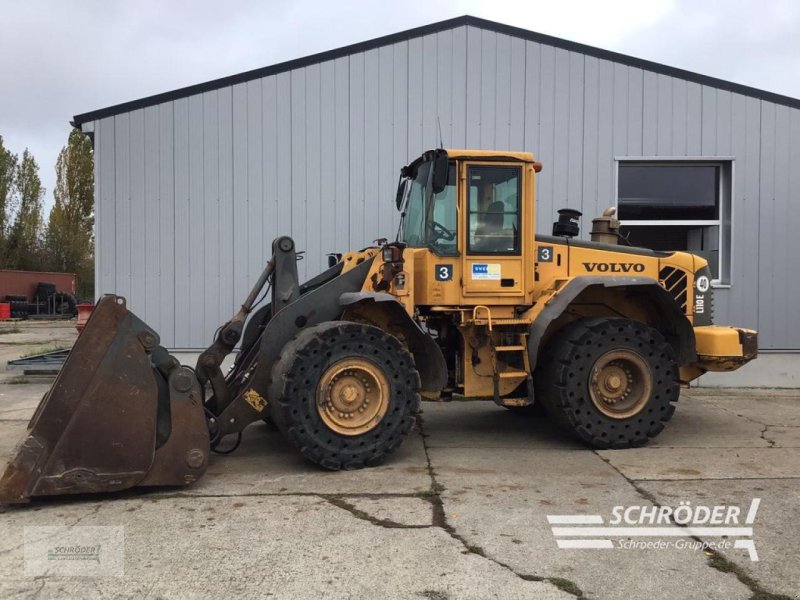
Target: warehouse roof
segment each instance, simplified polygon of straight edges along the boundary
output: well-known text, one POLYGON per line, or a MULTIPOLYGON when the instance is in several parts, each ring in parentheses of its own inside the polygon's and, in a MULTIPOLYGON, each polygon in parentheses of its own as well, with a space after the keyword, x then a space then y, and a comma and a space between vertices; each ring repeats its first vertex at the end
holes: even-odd
POLYGON ((795 108, 800 108, 800 100, 782 95, 615 52, 471 16, 466 15, 332 50, 206 82, 73 116, 72 125, 76 126, 91 121, 228 86, 377 48, 395 43, 465 26, 471 26, 527 40, 666 75, 795 108))

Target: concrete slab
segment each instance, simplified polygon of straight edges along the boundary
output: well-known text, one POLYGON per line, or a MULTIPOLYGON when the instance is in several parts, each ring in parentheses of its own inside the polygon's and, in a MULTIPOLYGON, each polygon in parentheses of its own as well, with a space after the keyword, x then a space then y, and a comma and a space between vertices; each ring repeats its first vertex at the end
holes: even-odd
MULTIPOLYGON (((419 433, 412 433, 403 445, 381 466, 358 471, 328 471, 309 462, 285 442, 279 433, 262 424, 257 424, 245 431, 242 446, 233 454, 223 456, 212 454, 208 471, 198 483, 188 488, 161 488, 149 491, 149 495, 234 496, 243 495, 294 494, 414 494, 426 492, 430 487, 425 451, 419 433)), ((25 433, 27 421, 0 421, 0 460, 3 464, 9 459, 13 449, 25 433)))
POLYGON ((774 447, 791 448, 800 448, 800 427, 789 427, 767 426, 762 433, 763 438, 774 447))
POLYGON ((703 399, 711 405, 742 418, 745 418, 764 425, 800 427, 800 394, 788 395, 785 390, 759 390, 746 395, 727 395, 715 396, 717 395, 695 396, 696 392, 692 392, 692 396, 703 399))
MULTIPOLYGON (((508 565, 520 574, 561 578, 573 582, 589 598, 622 599, 647 597, 651 599, 696 598, 750 598, 750 591, 733 576, 709 569, 703 555, 688 551, 599 549, 592 550, 558 549, 547 515, 607 514, 617 505, 650 505, 619 474, 592 451, 498 449, 477 452, 448 448, 430 448, 437 480, 443 487, 442 498, 447 520, 468 543, 478 546, 492 559, 508 565)), ((436 438, 436 430, 431 426, 430 436, 436 438)))
POLYGON ((601 451, 597 453, 619 470, 628 478, 634 480, 664 480, 794 478, 800 477, 800 449, 793 448, 654 448, 647 447, 618 451, 601 451))
POLYGON ((726 401, 682 392, 673 417, 662 432, 648 444, 647 448, 664 447, 703 448, 770 447, 770 443, 759 436, 763 425, 737 415, 734 408, 730 410, 721 405, 726 401))
POLYGON ((742 480, 731 479, 721 486, 719 482, 644 482, 639 485, 655 496, 658 501, 675 507, 682 500, 689 500, 695 505, 736 505, 749 508, 752 498, 760 498, 761 502, 753 526, 754 539, 759 558, 758 563, 742 558, 740 549, 723 553, 727 558, 736 562, 745 572, 774 593, 781 593, 793 598, 800 597, 800 571, 797 567, 797 559, 800 554, 800 479, 742 480))
MULTIPOLYGON (((246 430, 241 447, 230 456, 213 456, 208 476, 193 488, 132 491, 99 501, 95 498, 45 500, 25 509, 0 509, 0 584, 0 596, 203 597, 236 594, 245 597, 501 598, 560 597, 581 589, 588 598, 744 598, 770 591, 798 598, 796 531, 800 461, 800 392, 792 390, 693 389, 683 392, 676 415, 663 434, 644 449, 596 453, 555 429, 547 419, 527 417, 486 402, 423 403, 425 438, 416 430, 395 455, 379 468, 333 474, 308 463, 269 426, 259 423, 246 430), (761 560, 753 565, 739 550, 726 557, 757 583, 742 584, 734 574, 712 569, 703 553, 686 550, 559 550, 546 517, 556 514, 608 515, 614 505, 674 504, 682 500, 746 504, 757 493, 763 500, 754 535, 761 560), (122 524, 126 533, 126 575, 122 579, 26 578, 21 574, 21 527, 42 524, 122 524)), ((50 381, 12 385, 19 376, 3 372, 0 364, 0 461, 6 461, 50 381)), ((49 344, 53 330, 25 325, 27 338, 16 340, 0 334, 0 349, 19 354, 22 348, 49 344)))
POLYGON ((450 402, 423 402, 422 409, 425 420, 435 427, 436 435, 427 441, 430 447, 495 448, 500 447, 541 448, 582 448, 580 443, 554 426, 547 418, 514 411, 498 406, 490 401, 454 401, 450 402))
POLYGON ((225 495, 287 493, 357 494, 380 492, 386 494, 415 493, 430 489, 430 480, 427 471, 427 462, 421 436, 413 431, 399 449, 380 466, 358 471, 328 471, 306 460, 284 440, 279 432, 267 425, 259 423, 253 425, 244 432, 242 446, 232 454, 223 456, 213 455, 206 475, 194 486, 183 489, 182 493, 193 495, 225 495))
POLYGON ((160 498, 120 500, 102 503, 88 502, 45 506, 37 510, 12 510, 1 514, 7 534, 0 538, 0 595, 4 597, 58 597, 303 598, 541 598, 571 598, 550 583, 525 580, 504 567, 465 550, 463 544, 439 528, 411 529, 386 528, 371 524, 318 497, 245 497, 233 498, 160 498), (123 578, 23 577, 22 533, 24 526, 55 523, 82 525, 117 525, 125 528, 125 574, 123 578))
POLYGON ((333 501, 346 503, 357 511, 363 512, 370 519, 382 522, 388 526, 397 525, 401 527, 428 527, 432 525, 432 509, 431 502, 425 498, 403 497, 368 497, 354 496, 338 498, 333 501))
POLYGON ((22 438, 26 432, 27 424, 27 420, 2 420, 0 423, 0 469, 2 469, 6 462, 11 459, 13 451, 17 444, 22 438))
POLYGON ((0 383, 0 421, 13 420, 29 420, 44 395, 50 388, 51 382, 37 383, 27 383, 27 379, 17 379, 18 383, 0 383))

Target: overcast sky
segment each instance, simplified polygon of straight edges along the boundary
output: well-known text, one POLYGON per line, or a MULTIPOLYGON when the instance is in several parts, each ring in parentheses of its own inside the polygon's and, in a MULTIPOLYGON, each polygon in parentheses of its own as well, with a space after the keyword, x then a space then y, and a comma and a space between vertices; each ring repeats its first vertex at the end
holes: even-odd
POLYGON ((460 15, 469 14, 643 58, 791 96, 800 98, 800 3, 796 0, 735 0, 708 2, 693 0, 532 0, 517 2, 465 0, 457 1, 408 0, 388 2, 359 0, 318 1, 312 0, 138 0, 127 3, 104 0, 0 0, 0 132, 8 148, 20 154, 28 146, 36 158, 47 193, 46 206, 52 203, 55 160, 68 135, 72 115, 354 43, 460 15))

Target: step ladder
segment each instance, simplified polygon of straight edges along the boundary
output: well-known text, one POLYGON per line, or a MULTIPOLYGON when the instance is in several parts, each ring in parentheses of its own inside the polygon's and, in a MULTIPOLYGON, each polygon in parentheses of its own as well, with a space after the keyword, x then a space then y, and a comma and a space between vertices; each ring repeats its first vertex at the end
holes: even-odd
POLYGON ((530 374, 530 365, 527 347, 530 322, 524 319, 508 318, 492 318, 490 308, 483 306, 477 306, 473 311, 473 321, 475 325, 487 327, 491 354, 493 378, 493 399, 496 404, 507 407, 524 407, 533 403, 532 386, 532 378, 530 374), (520 397, 500 397, 500 380, 508 380, 515 381, 519 384, 527 382, 528 395, 520 397), (496 345, 493 333, 500 333, 501 338, 513 338, 513 343, 506 345, 496 345), (501 365, 513 364, 522 365, 522 370, 514 367, 501 369, 501 365), (481 317, 482 312, 485 316, 481 317))

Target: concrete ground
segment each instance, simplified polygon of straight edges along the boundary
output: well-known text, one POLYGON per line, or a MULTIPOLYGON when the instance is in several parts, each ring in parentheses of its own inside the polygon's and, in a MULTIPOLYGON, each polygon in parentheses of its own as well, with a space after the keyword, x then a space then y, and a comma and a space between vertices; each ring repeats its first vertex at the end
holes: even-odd
MULTIPOLYGON (((220 597, 227 594, 243 598, 573 598, 800 598, 800 393, 787 390, 693 390, 683 393, 675 416, 664 432, 646 448, 618 451, 593 451, 554 431, 547 420, 515 414, 486 402, 425 403, 418 428, 384 466, 353 472, 325 472, 301 459, 270 426, 258 423, 247 430, 241 447, 229 456, 214 456, 206 477, 192 488, 129 492, 111 497, 85 497, 0 509, 0 597, 220 597), (746 513, 754 497, 762 499, 752 528, 759 561, 751 561, 746 550, 732 549, 717 553, 688 549, 558 549, 547 515, 602 515, 607 525, 614 506, 738 505, 746 513), (125 577, 27 577, 24 573, 23 528, 30 525, 124 526, 125 577)), ((0 372, 0 461, 7 460, 48 383, 0 372)), ((0 333, 0 361, 31 348, 75 339, 67 324, 25 326, 20 333, 0 333)), ((673 542, 721 541, 700 535, 670 538, 673 542)))

